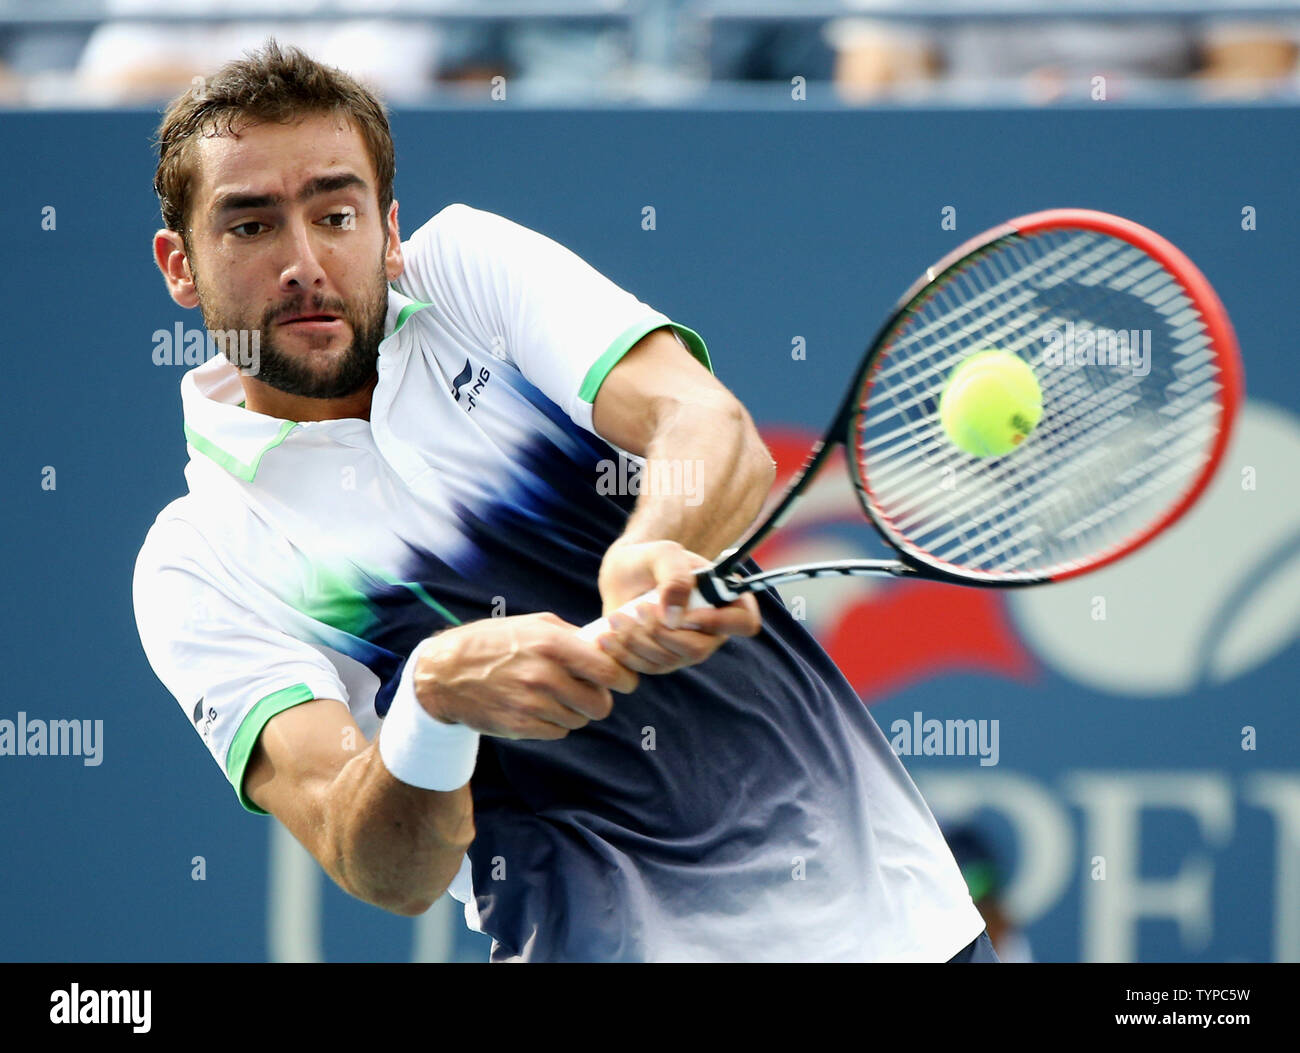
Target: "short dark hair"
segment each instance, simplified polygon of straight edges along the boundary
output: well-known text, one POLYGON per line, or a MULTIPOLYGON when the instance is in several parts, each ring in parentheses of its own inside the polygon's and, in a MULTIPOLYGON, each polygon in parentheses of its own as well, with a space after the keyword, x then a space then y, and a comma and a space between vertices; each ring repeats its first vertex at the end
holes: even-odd
POLYGON ((318 63, 297 47, 282 48, 270 37, 263 46, 244 58, 227 63, 211 78, 195 78, 194 87, 169 103, 157 132, 158 163, 154 183, 165 227, 180 233, 188 251, 188 217, 194 173, 192 142, 199 136, 238 135, 236 125, 269 122, 290 123, 301 117, 318 114, 339 114, 354 123, 363 138, 375 170, 382 220, 394 199, 395 152, 385 107, 378 97, 343 71, 318 63))

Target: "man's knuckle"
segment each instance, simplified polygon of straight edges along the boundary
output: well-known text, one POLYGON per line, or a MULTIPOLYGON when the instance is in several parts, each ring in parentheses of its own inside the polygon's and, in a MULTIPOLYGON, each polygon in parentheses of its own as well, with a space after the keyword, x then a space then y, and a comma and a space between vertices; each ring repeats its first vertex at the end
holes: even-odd
POLYGON ((543 635, 532 645, 532 652, 536 657, 550 661, 556 661, 560 656, 560 646, 557 637, 553 635, 543 635))
POLYGON ((520 674, 520 680, 523 686, 531 692, 538 693, 544 692, 553 687, 555 679, 554 668, 549 662, 539 662, 528 665, 520 674))

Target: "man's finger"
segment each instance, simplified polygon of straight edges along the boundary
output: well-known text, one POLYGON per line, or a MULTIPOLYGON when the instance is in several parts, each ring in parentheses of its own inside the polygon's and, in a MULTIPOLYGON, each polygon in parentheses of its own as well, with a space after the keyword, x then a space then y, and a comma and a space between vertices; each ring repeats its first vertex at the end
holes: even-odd
MULTIPOLYGON (((733 633, 707 633, 685 627, 674 629, 670 628, 658 618, 658 610, 649 604, 638 609, 640 625, 640 630, 648 640, 690 664, 698 663, 712 654, 723 642, 722 637, 733 633)), ((691 611, 685 616, 689 619, 691 611)))
POLYGON ((644 660, 626 648, 617 635, 611 632, 607 632, 598 638, 597 644, 610 658, 629 669, 644 674, 657 674, 667 671, 644 660))
POLYGON ((573 730, 583 726, 591 720, 603 720, 612 712, 613 700, 609 690, 579 678, 569 677, 562 682, 548 689, 547 693, 554 704, 536 714, 539 718, 573 730))
POLYGON ((761 630, 761 616, 754 595, 746 595, 726 606, 719 608, 703 608, 689 611, 684 617, 682 627, 711 634, 753 636, 761 630))
POLYGON ((635 690, 638 684, 636 673, 627 668, 589 641, 583 640, 573 631, 568 631, 547 642, 547 650, 542 653, 558 662, 572 676, 598 686, 627 694, 635 690))
POLYGON ((655 562, 654 571, 659 598, 658 608, 660 619, 671 628, 677 628, 680 624, 695 586, 694 572, 699 564, 698 559, 679 547, 665 551, 655 562))
POLYGON ((615 612, 610 619, 610 624, 623 646, 657 671, 669 670, 680 666, 689 659, 661 645, 652 637, 652 628, 657 623, 652 614, 648 626, 620 612, 615 612))
POLYGON ((529 718, 520 721, 508 729, 501 729, 485 733, 512 740, 561 740, 569 734, 569 729, 552 722, 535 718, 529 718))
POLYGON ((694 652, 687 641, 677 638, 677 634, 682 631, 669 625, 664 619, 658 604, 639 604, 634 613, 636 625, 632 631, 639 632, 642 638, 681 658, 689 659, 694 652))

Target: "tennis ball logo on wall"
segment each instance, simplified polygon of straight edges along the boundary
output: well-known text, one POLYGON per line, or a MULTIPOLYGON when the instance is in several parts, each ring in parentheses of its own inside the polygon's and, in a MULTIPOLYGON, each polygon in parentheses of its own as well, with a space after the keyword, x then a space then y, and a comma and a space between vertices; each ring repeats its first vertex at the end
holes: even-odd
POLYGON ((1024 590, 1008 596, 1009 609, 1020 636, 1039 659, 1063 675, 1097 689, 1125 695, 1176 695, 1240 677, 1263 665, 1294 642, 1300 627, 1300 507, 1291 484, 1300 458, 1300 422, 1289 410, 1252 400, 1245 404, 1223 466, 1198 505, 1165 535, 1120 562, 1088 576, 1038 590, 1024 590), (1104 618, 1092 617, 1093 599, 1104 596, 1104 618))
MULTIPOLYGON (((1165 535, 1119 562, 1087 576, 1044 587, 1002 593, 923 582, 885 582, 860 578, 832 578, 782 589, 789 608, 819 639, 866 702, 874 702, 895 691, 946 673, 982 673, 1029 681, 1042 665, 1082 685, 1119 695, 1172 696, 1245 675, 1291 646, 1300 630, 1300 506, 1288 484, 1300 459, 1300 422, 1289 410, 1252 400, 1243 406, 1223 467, 1195 508, 1165 535)), ((760 566, 844 557, 855 541, 864 538, 858 506, 829 471, 793 511, 790 522, 755 553, 760 566)), ((797 469, 806 451, 807 433, 764 428, 764 436, 780 467, 778 486, 797 469)), ((861 556, 879 555, 863 545, 861 556)))

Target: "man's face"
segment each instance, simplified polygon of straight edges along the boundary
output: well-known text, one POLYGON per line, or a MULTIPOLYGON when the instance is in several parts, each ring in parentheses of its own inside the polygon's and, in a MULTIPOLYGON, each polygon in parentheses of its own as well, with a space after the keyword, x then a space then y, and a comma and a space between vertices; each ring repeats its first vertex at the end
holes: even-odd
POLYGON ((387 284, 402 272, 395 204, 387 217, 380 215, 374 171, 361 134, 342 117, 318 114, 288 125, 268 123, 236 128, 238 135, 196 140, 197 167, 190 207, 189 266, 193 290, 208 329, 260 331, 257 380, 289 395, 321 399, 345 397, 362 389, 374 376, 387 308, 387 284))

